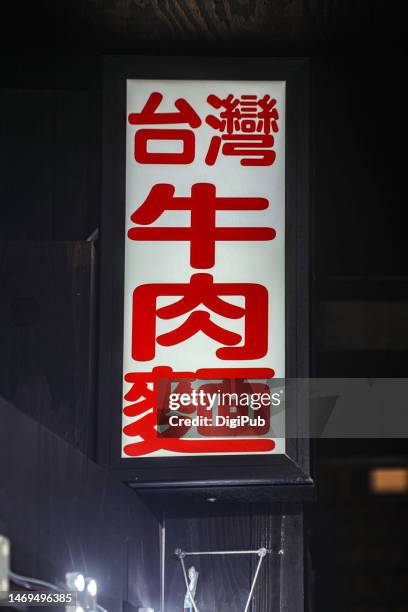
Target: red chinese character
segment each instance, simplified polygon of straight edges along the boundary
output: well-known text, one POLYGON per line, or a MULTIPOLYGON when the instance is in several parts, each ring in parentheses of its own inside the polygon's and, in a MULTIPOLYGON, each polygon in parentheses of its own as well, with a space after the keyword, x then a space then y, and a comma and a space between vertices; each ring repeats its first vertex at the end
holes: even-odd
MULTIPOLYGON (((195 139, 193 130, 183 129, 154 129, 150 128, 137 130, 135 135, 134 152, 135 160, 143 164, 189 164, 194 160, 195 152, 195 139), (148 152, 148 143, 153 140, 162 140, 183 141, 183 152, 171 153, 148 152)), ((183 98, 176 100, 175 105, 179 112, 171 113, 160 113, 156 111, 163 98, 162 94, 156 92, 151 94, 148 100, 140 113, 130 113, 128 119, 130 125, 187 124, 192 128, 198 128, 201 124, 201 120, 189 103, 183 98)))
MULTIPOLYGON (((174 373, 170 367, 157 367, 150 373, 132 373, 125 376, 126 381, 132 383, 131 389, 125 394, 124 399, 132 403, 125 406, 123 412, 128 417, 137 417, 135 421, 124 427, 123 431, 127 436, 140 438, 138 442, 128 446, 134 449, 134 452, 126 453, 133 456, 137 455, 148 454, 163 447, 158 437, 157 425, 159 425, 159 416, 158 407, 162 402, 160 395, 167 392, 170 378, 188 386, 182 388, 182 392, 191 390, 191 381, 194 377, 194 372, 180 372, 174 373), (166 387, 156 385, 157 379, 165 379, 167 383, 166 387)), ((167 432, 169 438, 183 436, 189 428, 177 428, 173 436, 171 431, 167 432)), ((184 410, 187 414, 195 409, 193 406, 192 410, 184 410)))
MULTIPOLYGON (((189 428, 177 427, 177 432, 166 430, 166 437, 159 435, 160 416, 157 409, 161 402, 159 395, 169 392, 169 386, 171 382, 178 382, 178 392, 181 388, 184 392, 196 377, 206 375, 210 378, 222 378, 225 371, 216 369, 203 369, 196 372, 174 372, 168 367, 157 367, 150 373, 130 373, 125 376, 125 380, 133 385, 124 398, 129 404, 124 407, 124 414, 129 417, 137 419, 123 428, 123 432, 127 437, 135 438, 134 442, 126 444, 123 449, 125 456, 132 457, 148 455, 159 450, 165 450, 173 452, 194 454, 198 453, 243 452, 255 453, 272 451, 275 447, 275 442, 270 439, 242 439, 238 440, 224 439, 210 440, 192 439, 188 440, 183 437, 189 428), (163 385, 163 379, 167 379, 163 385)), ((266 377, 271 371, 267 369, 248 369, 249 375, 261 378, 266 377)), ((182 411, 188 414, 192 412, 189 406, 182 411)), ((237 369, 238 375, 245 374, 245 370, 237 369)), ((233 375, 234 369, 228 371, 233 375)))
POLYGON ((222 210, 265 210, 268 206, 268 200, 264 198, 257 198, 217 197, 215 184, 207 183, 197 183, 191 187, 191 197, 174 197, 175 187, 169 184, 160 184, 153 186, 148 196, 141 206, 131 216, 132 221, 141 225, 149 225, 158 219, 165 210, 185 210, 191 211, 190 227, 131 228, 128 232, 128 237, 132 240, 155 241, 163 240, 174 241, 191 241, 190 262, 193 268, 205 269, 213 267, 215 262, 215 241, 250 241, 271 240, 276 237, 276 232, 273 228, 251 227, 216 227, 216 212, 222 210))
POLYGON ((133 295, 132 358, 138 361, 148 361, 155 357, 156 342, 162 346, 173 346, 186 340, 200 331, 217 342, 227 345, 216 350, 216 354, 219 359, 228 360, 258 359, 266 355, 268 343, 268 291, 263 285, 248 283, 222 283, 214 284, 212 274, 199 273, 192 276, 189 284, 145 284, 136 288, 133 295), (244 318, 244 344, 236 347, 243 339, 241 335, 222 328, 211 320, 210 313, 204 310, 194 310, 198 305, 203 305, 216 314, 232 319, 244 318), (190 312, 188 318, 176 329, 156 337, 156 318, 171 319, 190 312), (157 309, 157 300, 158 296, 181 296, 180 300, 170 305, 157 309), (223 300, 218 296, 242 296, 246 299, 244 309, 223 300))
POLYGON ((259 166, 265 166, 272 165, 277 155, 272 149, 275 140, 270 131, 277 133, 278 129, 278 120, 279 116, 276 106, 276 100, 267 95, 260 99, 255 95, 242 95, 241 98, 236 98, 231 94, 222 99, 215 95, 208 96, 207 100, 210 105, 217 109, 223 108, 218 117, 211 115, 207 116, 206 121, 211 127, 222 133, 222 136, 213 136, 206 158, 207 165, 214 165, 221 147, 223 155, 242 156, 241 165, 246 166, 252 165, 259 166))
MULTIPOLYGON (((170 393, 170 379, 179 382, 173 392, 182 393, 191 393, 191 384, 195 377, 194 372, 180 372, 174 373, 170 367, 155 367, 152 373, 133 373, 125 376, 125 380, 132 383, 132 389, 123 397, 127 401, 133 402, 124 408, 124 414, 129 417, 140 417, 134 422, 124 428, 124 433, 129 436, 140 435, 151 431, 152 427, 160 426, 161 421, 166 422, 161 410, 158 410, 170 393), (155 384, 159 379, 162 385, 155 384)), ((189 427, 178 427, 173 429, 169 428, 166 431, 166 437, 179 437, 187 433, 189 427)), ((195 411, 195 406, 186 406, 182 408, 184 414, 190 414, 195 411)))

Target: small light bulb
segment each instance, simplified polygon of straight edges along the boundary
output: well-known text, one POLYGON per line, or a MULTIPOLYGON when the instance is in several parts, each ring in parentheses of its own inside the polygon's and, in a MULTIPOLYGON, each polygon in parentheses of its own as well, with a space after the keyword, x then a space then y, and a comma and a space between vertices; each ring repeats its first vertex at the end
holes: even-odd
MULTIPOLYGON (((77 591, 81 592, 84 590, 85 586, 85 580, 83 575, 82 574, 78 574, 75 578, 74 583, 74 585, 77 591)), ((81 612, 81 610, 77 610, 77 612, 81 612)))
POLYGON ((87 585, 87 589, 89 593, 92 597, 95 597, 97 593, 97 584, 95 580, 94 579, 90 579, 87 585))
POLYGON ((75 610, 75 612, 84 612, 84 610, 81 606, 77 606, 75 610))

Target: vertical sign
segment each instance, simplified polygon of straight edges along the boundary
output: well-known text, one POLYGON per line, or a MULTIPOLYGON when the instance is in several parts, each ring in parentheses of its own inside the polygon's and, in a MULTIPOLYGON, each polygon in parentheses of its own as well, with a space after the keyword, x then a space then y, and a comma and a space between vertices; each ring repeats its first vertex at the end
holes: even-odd
MULTIPOLYGON (((127 80, 126 145, 126 217, 124 327, 124 397, 122 429, 122 457, 151 457, 226 454, 285 453, 285 438, 274 438, 270 419, 261 428, 236 426, 229 432, 227 427, 216 429, 201 425, 201 437, 192 436, 188 422, 182 431, 166 426, 166 435, 160 435, 158 398, 161 380, 169 380, 173 398, 187 398, 173 406, 178 417, 186 413, 192 420, 201 410, 193 401, 191 379, 219 381, 238 379, 252 380, 252 392, 270 390, 259 380, 285 377, 285 81, 213 81, 127 80)), ((221 408, 211 397, 220 391, 220 385, 207 383, 195 388, 197 394, 221 408)), ((239 416, 251 410, 244 403, 229 410, 239 416)))

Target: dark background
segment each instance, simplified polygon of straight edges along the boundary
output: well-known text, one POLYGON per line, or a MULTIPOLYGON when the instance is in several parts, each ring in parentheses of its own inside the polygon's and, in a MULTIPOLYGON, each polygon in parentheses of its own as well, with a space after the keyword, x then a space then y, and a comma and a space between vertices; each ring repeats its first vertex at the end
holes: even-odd
MULTIPOLYGON (((160 507, 148 507, 133 493, 102 474, 78 451, 95 460, 97 360, 98 240, 101 188, 101 62, 102 54, 270 56, 311 56, 312 90, 312 241, 312 376, 326 377, 406 377, 408 358, 408 259, 406 253, 407 110, 406 79, 407 17, 403 2, 339 0, 121 0, 61 0, 57 3, 9 3, 10 14, 2 20, 1 93, 0 352, 0 394, 31 418, 4 409, 4 440, 19 429, 21 456, 3 443, 0 490, 0 531, 10 534, 15 544, 14 569, 51 580, 72 568, 105 580, 100 602, 114 611, 124 602, 157 606, 160 507), (105 542, 106 549, 93 549, 88 536, 93 520, 90 508, 122 497, 127 500, 104 510, 105 521, 94 524, 92 540, 105 542), (63 541, 54 546, 57 515, 63 516, 63 541), (135 575, 146 586, 142 594, 134 590, 135 575), (52 451, 44 456, 44 438, 52 451), (66 457, 62 468, 56 457, 66 457), (124 503, 130 514, 123 519, 124 503), (75 468, 79 480, 69 476, 75 468)), ((372 466, 407 464, 408 449, 405 441, 337 441, 322 441, 314 447, 317 499, 306 508, 306 597, 311 610, 322 612, 402 612, 408 610, 407 497, 370 495, 367 476, 372 466)), ((245 547, 263 537, 277 545, 285 534, 289 552, 301 543, 302 506, 209 504, 206 508, 173 509, 168 515, 168 602, 181 606, 184 586, 170 551, 178 544, 188 548, 212 546, 245 547)), ((229 563, 221 567, 207 566, 207 606, 212 610, 214 593, 219 595, 217 612, 239 610, 249 584, 249 565, 229 563)), ((276 560, 270 559, 254 605, 256 612, 298 609, 278 591, 276 560)), ((294 585, 301 569, 292 558, 294 585)))

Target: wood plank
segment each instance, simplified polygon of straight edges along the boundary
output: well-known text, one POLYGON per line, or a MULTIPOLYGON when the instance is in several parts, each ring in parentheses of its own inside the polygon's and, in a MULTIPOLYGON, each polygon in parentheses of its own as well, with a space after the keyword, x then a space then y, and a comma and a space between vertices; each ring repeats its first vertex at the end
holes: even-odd
POLYGON ((92 243, 3 243, 0 248, 0 335, 2 339, 2 353, 7 356, 0 370, 0 395, 85 452, 93 455, 95 435, 94 372, 93 362, 94 358, 94 301, 93 292, 94 282, 95 252, 92 243))
POLYGON ((77 91, 61 90, 56 92, 55 103, 55 149, 54 206, 55 226, 53 232, 53 240, 85 240, 98 225, 98 212, 100 189, 100 135, 99 131, 100 113, 100 95, 87 91, 77 91))
POLYGON ((0 199, 5 204, 0 227, 0 240, 84 240, 98 225, 98 210, 100 191, 100 95, 92 91, 6 90, 0 97, 2 141, 1 154, 3 179, 0 185, 0 199))
POLYGON ((35 239, 40 240, 52 237, 54 219, 53 215, 54 201, 53 181, 55 153, 54 142, 55 96, 53 92, 13 91, 9 90, 4 92, 0 99, 1 103, 2 160, 2 180, 0 184, 0 199, 2 203, 2 222, 0 226, 0 239, 5 240, 35 239))

